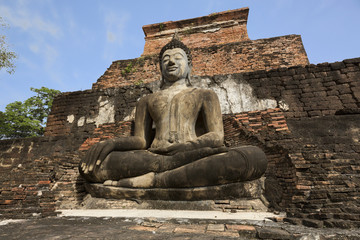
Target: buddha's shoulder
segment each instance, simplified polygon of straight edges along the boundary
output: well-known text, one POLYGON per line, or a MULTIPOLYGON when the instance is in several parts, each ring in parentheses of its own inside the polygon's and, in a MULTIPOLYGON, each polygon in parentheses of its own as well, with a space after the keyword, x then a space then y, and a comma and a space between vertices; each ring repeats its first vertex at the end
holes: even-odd
MULTIPOLYGON (((187 96, 191 95, 195 95, 199 97, 202 96, 217 96, 215 92, 211 89, 198 88, 194 87, 188 87, 177 93, 176 95, 187 95, 187 96)), ((164 96, 168 96, 170 91, 168 90, 165 90, 161 91, 147 95, 148 96, 143 97, 143 101, 149 101, 160 98, 164 96)))
POLYGON ((200 96, 217 96, 217 95, 212 89, 200 88, 193 88, 195 89, 191 92, 200 96))
POLYGON ((208 93, 215 92, 211 89, 207 88, 201 88, 193 87, 191 88, 189 88, 189 90, 191 89, 192 92, 203 93, 208 93))

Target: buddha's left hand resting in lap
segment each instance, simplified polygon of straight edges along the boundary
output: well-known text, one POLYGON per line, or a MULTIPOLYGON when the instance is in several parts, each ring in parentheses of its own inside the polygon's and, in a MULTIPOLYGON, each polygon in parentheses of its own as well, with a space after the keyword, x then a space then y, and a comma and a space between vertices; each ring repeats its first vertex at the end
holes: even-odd
POLYGON ((219 101, 216 93, 209 89, 201 89, 188 86, 191 69, 191 57, 189 49, 177 39, 173 39, 160 51, 160 63, 162 75, 162 90, 140 99, 136 107, 134 136, 118 138, 104 141, 92 146, 80 164, 79 169, 81 174, 87 181, 107 185, 134 188, 179 188, 211 186, 257 179, 266 171, 267 161, 264 152, 255 146, 247 146, 232 148, 223 147, 224 133, 219 101), (153 137, 152 129, 153 124, 155 128, 155 137, 153 137))

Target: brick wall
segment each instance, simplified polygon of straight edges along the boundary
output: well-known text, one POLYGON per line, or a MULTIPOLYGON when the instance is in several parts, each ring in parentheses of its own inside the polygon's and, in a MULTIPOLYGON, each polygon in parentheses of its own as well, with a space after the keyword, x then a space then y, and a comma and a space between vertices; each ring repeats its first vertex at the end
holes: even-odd
POLYGON ((143 26, 145 37, 145 42, 144 51, 141 57, 134 59, 114 61, 111 65, 93 86, 93 89, 103 89, 152 82, 160 79, 160 73, 158 59, 158 55, 162 47, 170 41, 175 33, 191 50, 193 58, 193 74, 199 76, 211 76, 215 75, 248 72, 259 70, 268 70, 277 68, 295 66, 299 65, 303 66, 309 63, 300 35, 290 35, 266 39, 250 40, 247 33, 247 20, 249 9, 246 8, 239 9, 216 13, 201 17, 177 21, 173 21, 154 24, 143 26))
POLYGON ((199 48, 208 47, 214 45, 222 44, 245 41, 249 40, 247 32, 247 21, 249 10, 249 8, 240 8, 242 9, 231 10, 223 12, 215 13, 205 16, 196 18, 177 21, 172 21, 148 25, 143 26, 143 30, 145 35, 145 44, 142 56, 156 54, 158 54, 163 46, 168 43, 176 32, 183 42, 190 48, 199 48))
POLYGON ((101 125, 108 124, 113 124, 115 127, 115 123, 126 120, 127 116, 133 115, 132 110, 135 106, 137 101, 140 96, 150 93, 149 85, 134 85, 120 88, 115 88, 97 91, 91 91, 91 90, 75 92, 63 93, 54 99, 52 110, 48 118, 47 125, 45 132, 45 136, 60 136, 70 134, 81 134, 90 135, 97 131, 96 129, 101 125), (107 118, 110 114, 112 118, 107 118))
MULTIPOLYGON (((334 63, 324 63, 316 65, 298 66, 287 68, 280 68, 267 71, 264 70, 239 74, 198 77, 197 81, 211 82, 207 86, 219 85, 231 76, 232 79, 245 82, 253 88, 253 95, 260 99, 274 99, 282 109, 287 109, 284 113, 286 117, 299 119, 307 117, 313 117, 357 112, 359 108, 358 103, 360 98, 359 93, 359 80, 360 76, 359 67, 360 59, 356 58, 334 63)), ((159 81, 146 84, 127 85, 120 88, 113 88, 105 90, 89 90, 62 94, 54 100, 53 108, 48 120, 45 135, 54 136, 83 132, 92 134, 95 129, 101 103, 106 102, 113 107, 114 122, 131 120, 133 108, 138 100, 142 95, 151 93, 158 87, 159 81)))
POLYGON ((0 218, 21 218, 42 216, 43 217, 56 215, 56 209, 60 207, 73 206, 80 202, 85 194, 85 190, 83 186, 83 181, 79 176, 77 168, 79 160, 79 155, 77 151, 79 144, 86 140, 79 137, 73 136, 71 137, 46 137, 22 139, 0 141, 0 218))
POLYGON ((281 139, 286 139, 290 137, 291 133, 288 127, 283 111, 278 108, 259 111, 244 112, 240 114, 224 116, 225 145, 229 147, 244 145, 252 145, 260 147, 266 154, 268 161, 268 166, 265 174, 266 178, 265 183, 265 196, 269 202, 269 207, 279 210, 284 210, 291 200, 294 193, 297 179, 294 165, 289 157, 289 150, 278 141, 281 139))
MULTIPOLYGON (((260 70, 267 70, 300 65, 303 66, 309 64, 306 53, 299 35, 290 35, 286 36, 264 39, 223 44, 191 49, 193 60, 193 75, 202 76, 211 76, 215 75, 226 74, 250 72, 260 70)), ((93 89, 102 89, 132 85, 138 85, 155 81, 160 79, 160 69, 159 65, 158 54, 132 59, 115 61, 93 85, 93 89)))
POLYGON ((298 67, 283 68, 266 71, 260 71, 249 73, 244 73, 243 76, 246 81, 254 87, 256 94, 259 98, 265 98, 270 96, 276 99, 281 104, 290 109, 284 113, 287 118, 294 118, 299 119, 309 117, 317 117, 337 114, 354 113, 359 113, 360 89, 360 70, 359 66, 360 62, 360 58, 355 58, 333 63, 324 63, 316 65, 308 65, 304 67, 296 66, 298 67))
POLYGON ((285 145, 290 145, 286 149, 290 149, 289 156, 296 169, 296 183, 295 190, 291 199, 285 207, 289 217, 301 219, 302 223, 309 226, 320 227, 338 227, 343 228, 356 227, 360 227, 360 205, 359 201, 360 179, 360 144, 358 140, 360 139, 360 127, 359 114, 348 114, 346 115, 329 115, 322 117, 316 117, 297 120, 293 119, 287 121, 291 134, 291 138, 281 141, 285 145))

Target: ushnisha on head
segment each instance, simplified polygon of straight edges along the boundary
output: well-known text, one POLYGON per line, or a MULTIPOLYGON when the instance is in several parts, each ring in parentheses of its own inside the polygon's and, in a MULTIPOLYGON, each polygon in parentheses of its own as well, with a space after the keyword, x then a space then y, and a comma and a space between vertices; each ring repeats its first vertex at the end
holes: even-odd
POLYGON ((160 67, 162 74, 163 83, 168 82, 175 82, 181 79, 186 79, 189 84, 189 81, 192 64, 191 54, 189 49, 179 40, 177 39, 176 34, 172 40, 161 49, 159 57, 160 63, 160 67))

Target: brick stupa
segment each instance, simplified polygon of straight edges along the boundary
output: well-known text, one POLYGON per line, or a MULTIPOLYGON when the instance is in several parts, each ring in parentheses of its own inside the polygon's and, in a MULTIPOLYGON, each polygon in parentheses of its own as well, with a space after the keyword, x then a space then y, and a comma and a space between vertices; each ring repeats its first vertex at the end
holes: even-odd
POLYGON ((201 17, 177 21, 172 21, 142 26, 145 36, 145 44, 143 53, 141 57, 136 59, 115 61, 93 86, 93 89, 101 89, 124 86, 136 83, 140 80, 144 83, 154 81, 159 79, 159 74, 158 55, 161 49, 166 43, 170 41, 174 33, 178 33, 181 40, 191 49, 193 58, 193 74, 199 76, 238 73, 260 70, 268 70, 283 67, 287 67, 300 65, 303 66, 309 63, 300 35, 290 35, 272 38, 255 40, 250 40, 247 31, 248 8, 239 9, 216 13, 201 17))

